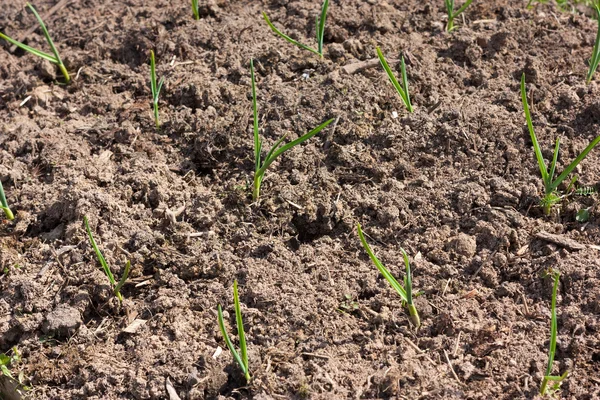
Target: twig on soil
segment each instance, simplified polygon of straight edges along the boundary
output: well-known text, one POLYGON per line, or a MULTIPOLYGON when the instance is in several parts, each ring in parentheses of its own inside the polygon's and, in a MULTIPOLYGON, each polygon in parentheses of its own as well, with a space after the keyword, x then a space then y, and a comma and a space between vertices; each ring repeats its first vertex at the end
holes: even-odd
POLYGON ((462 331, 459 331, 455 344, 454 350, 453 353, 453 357, 456 357, 458 350, 460 342, 462 331))
POLYGON ((432 365, 437 366, 437 364, 434 360, 429 357, 425 351, 421 349, 413 342, 409 339, 405 337, 406 338, 404 338, 407 343, 420 354, 422 354, 424 358, 428 360, 432 365))
POLYGON ((534 236, 535 238, 547 241, 555 244, 566 249, 575 251, 580 250, 587 249, 588 245, 583 244, 574 240, 561 235, 552 234, 544 231, 538 231, 534 236))
MULTIPOLYGON (((342 70, 347 74, 354 74, 362 71, 369 68, 373 68, 379 66, 380 64, 379 58, 372 59, 359 62, 349 64, 342 67, 342 70)), ((396 63, 400 60, 394 59, 390 59, 389 62, 392 63, 396 63)))
POLYGON ((463 384, 460 380, 454 369, 450 360, 448 354, 444 348, 444 354, 449 367, 453 376, 458 383, 462 385, 463 384))
POLYGON ((328 356, 322 355, 314 353, 302 352, 301 355, 311 357, 318 358, 326 360, 328 360, 331 358, 328 356))

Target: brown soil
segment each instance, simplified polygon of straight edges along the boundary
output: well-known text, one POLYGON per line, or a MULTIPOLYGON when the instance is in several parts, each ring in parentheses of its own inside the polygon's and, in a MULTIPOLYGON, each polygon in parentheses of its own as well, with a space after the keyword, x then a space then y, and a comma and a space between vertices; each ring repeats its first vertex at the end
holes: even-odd
MULTIPOLYGON (((4 45, 0 67, 0 176, 17 219, 0 225, 0 352, 17 346, 24 359, 11 372, 23 372, 33 399, 167 399, 167 379, 181 399, 251 398, 372 399, 535 399, 546 364, 550 324, 551 280, 542 278, 547 268, 561 270, 556 372, 571 371, 559 395, 566 399, 600 399, 600 266, 597 249, 536 238, 541 230, 585 245, 599 243, 600 224, 594 196, 569 199, 545 218, 538 206, 541 184, 520 102, 519 77, 526 72, 537 133, 549 159, 555 136, 562 138, 561 168, 598 134, 600 85, 583 83, 597 25, 584 13, 568 14, 548 5, 526 10, 524 0, 475 1, 451 35, 443 31, 443 2, 415 0, 335 0, 329 8, 323 60, 276 37, 260 19, 264 9, 276 25, 313 46, 318 0, 207 1, 201 8, 202 20, 194 22, 187 2, 82 0, 63 8, 46 21, 75 81, 64 87, 52 65, 4 45), (340 118, 336 125, 282 156, 267 173, 259 205, 252 204, 247 186, 253 170, 249 58, 256 59, 261 127, 267 145, 286 132, 293 139, 328 118, 340 118), (415 332, 398 298, 366 256, 355 232, 360 221, 377 254, 398 278, 403 275, 400 246, 411 255, 423 326, 415 332), (239 281, 253 380, 247 387, 219 333, 215 306, 224 304, 229 325, 234 326, 231 288, 235 278, 239 281), (415 114, 408 114, 378 65, 348 75, 343 66, 374 59, 377 44, 391 60, 405 53, 415 114), (133 269, 122 307, 114 297, 87 241, 81 219, 87 214, 98 241, 118 278, 128 258, 133 269), (159 75, 167 77, 160 103, 163 129, 155 131, 150 110, 148 51, 156 49, 159 75), (593 207, 587 224, 575 222, 575 213, 583 207, 593 207), (122 331, 135 318, 147 320, 134 334, 122 331), (226 349, 214 360, 216 347, 226 349)), ((35 22, 20 0, 3 1, 0 29, 17 37, 35 22)), ((580 182, 590 186, 600 181, 599 149, 579 167, 580 182)), ((47 50, 42 35, 34 34, 27 43, 47 50)), ((54 1, 35 2, 42 15, 54 1)))

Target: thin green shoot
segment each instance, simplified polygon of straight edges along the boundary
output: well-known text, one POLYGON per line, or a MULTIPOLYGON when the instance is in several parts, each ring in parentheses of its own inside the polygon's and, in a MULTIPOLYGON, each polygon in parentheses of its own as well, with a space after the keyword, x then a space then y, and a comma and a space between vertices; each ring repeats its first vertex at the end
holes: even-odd
POLYGON ((557 188, 598 143, 600 142, 600 136, 594 139, 565 169, 555 180, 554 178, 558 158, 560 143, 560 138, 556 139, 554 151, 552 160, 548 169, 543 158, 542 152, 533 127, 532 121, 527 99, 527 95, 525 85, 525 74, 523 74, 521 80, 521 97, 528 128, 533 145, 536 158, 541 174, 544 187, 544 196, 541 201, 545 214, 549 216, 552 206, 560 202, 562 198, 557 188))
POLYGON ((404 286, 400 284, 384 265, 380 261, 375 255, 366 240, 360 224, 357 224, 358 235, 362 244, 372 261, 384 277, 401 298, 403 305, 405 305, 409 312, 411 322, 417 329, 420 325, 420 319, 416 308, 413 302, 412 281, 411 269, 407 253, 401 248, 400 250, 402 254, 406 270, 406 275, 404 279, 404 286))
POLYGON ((262 13, 263 17, 270 28, 278 35, 287 41, 301 48, 309 51, 320 56, 322 59, 323 55, 323 50, 324 34, 327 12, 329 4, 329 0, 324 0, 321 10, 320 16, 316 16, 316 29, 317 51, 313 48, 303 44, 293 39, 279 30, 272 23, 265 12, 262 13))
POLYGON ((589 67, 586 79, 586 83, 589 84, 591 81, 595 73, 600 62, 600 2, 594 4, 598 26, 597 31, 595 42, 593 49, 592 56, 589 62, 589 67))
POLYGON ((401 68, 402 86, 398 81, 392 71, 379 47, 376 47, 377 54, 381 64, 387 74, 389 79, 393 85, 400 96, 404 104, 408 111, 412 113, 414 110, 411 101, 408 88, 408 83, 405 63, 403 55, 401 61, 401 68))
POLYGON ((102 267, 110 283, 114 293, 120 302, 124 301, 123 300, 121 290, 125 283, 128 277, 130 270, 131 265, 129 260, 126 262, 125 269, 121 278, 119 282, 117 283, 112 272, 110 268, 98 247, 96 242, 92 234, 87 217, 84 215, 84 224, 91 244, 102 267))
POLYGON ((150 52, 150 58, 151 74, 150 78, 151 82, 151 88, 153 104, 153 109, 156 128, 160 128, 160 124, 158 107, 159 95, 164 83, 164 77, 161 77, 157 84, 155 58, 153 49, 150 52))
POLYGON ((199 10, 198 0, 191 0, 193 15, 195 20, 199 20, 200 19, 199 10))
POLYGON ((455 1, 453 0, 444 0, 448 16, 448 20, 446 28, 448 32, 450 32, 455 29, 454 23, 454 19, 466 10, 467 7, 471 4, 473 0, 468 0, 456 11, 454 11, 455 1))
POLYGON ((64 77, 66 83, 70 83, 70 77, 66 68, 53 42, 43 21, 33 6, 28 2, 27 5, 38 21, 45 37, 54 55, 49 54, 33 48, 7 36, 6 34, 0 33, 0 38, 7 40, 10 43, 30 53, 47 60, 57 65, 64 77))
POLYGON ((264 159, 262 159, 262 142, 259 135, 258 112, 256 86, 253 59, 250 60, 251 72, 253 111, 253 125, 254 147, 255 168, 253 186, 253 201, 257 201, 260 195, 260 189, 266 171, 276 158, 291 148, 304 142, 317 134, 323 129, 333 122, 334 118, 328 120, 302 136, 284 145, 281 145, 285 139, 286 135, 277 140, 264 159))
POLYGON ((548 362, 545 375, 542 381, 540 389, 540 395, 544 396, 549 392, 555 392, 559 389, 561 382, 568 376, 568 371, 565 371, 561 376, 553 376, 552 373, 554 358, 555 358, 557 339, 557 321, 556 302, 559 282, 560 274, 558 271, 552 271, 551 275, 554 280, 552 295, 551 310, 551 326, 548 362), (549 382, 554 382, 551 388, 548 388, 549 382))
POLYGON ((249 366, 246 340, 242 317, 239 300, 237 280, 233 284, 234 304, 236 318, 237 332, 239 341, 241 356, 236 350, 227 332, 224 321, 222 308, 220 304, 218 306, 218 323, 224 339, 233 357, 237 362, 245 376, 246 382, 250 383, 251 377, 249 371, 249 366))
POLYGON ((9 221, 14 219, 14 215, 10 209, 7 202, 2 183, 0 180, 0 208, 4 213, 6 217, 9 221))

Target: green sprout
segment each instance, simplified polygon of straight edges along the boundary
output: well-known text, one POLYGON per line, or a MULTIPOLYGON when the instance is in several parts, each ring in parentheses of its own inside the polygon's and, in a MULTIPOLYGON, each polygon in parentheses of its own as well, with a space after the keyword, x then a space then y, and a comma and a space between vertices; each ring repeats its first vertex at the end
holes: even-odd
POLYGON ((222 308, 220 304, 218 306, 218 323, 224 339, 232 355, 239 365, 245 377, 246 382, 250 382, 251 377, 250 376, 246 340, 242 317, 239 301, 237 279, 233 284, 234 304, 238 336, 241 353, 241 356, 235 348, 227 332, 224 321, 222 308))
POLYGON ((19 385, 16 389, 17 393, 22 396, 21 390, 26 391, 30 390, 30 388, 24 384, 25 380, 24 374, 21 370, 16 379, 10 370, 10 367, 14 367, 22 361, 21 355, 16 346, 11 349, 12 354, 8 355, 9 353, 4 354, 0 353, 0 374, 4 376, 19 385))
POLYGON ((114 293, 120 302, 124 301, 123 300, 121 290, 125 283, 128 277, 130 270, 131 265, 129 259, 126 263, 124 272, 119 282, 116 282, 112 272, 96 243, 93 236, 86 216, 84 216, 84 222, 87 233, 92 246, 101 265, 103 269, 105 274, 109 280, 112 288, 114 288, 114 293))
POLYGON ((295 146, 300 144, 314 136, 327 126, 334 121, 334 118, 328 120, 304 135, 284 145, 281 144, 287 135, 284 135, 276 141, 263 160, 261 156, 262 142, 259 135, 258 114, 256 88, 253 59, 250 60, 251 71, 252 90, 253 108, 253 123, 254 145, 255 167, 253 187, 253 201, 258 200, 260 193, 260 188, 266 171, 275 159, 288 150, 295 146))
POLYGON ((195 20, 199 20, 200 19, 199 10, 198 0, 191 0, 193 15, 195 20))
POLYGON ((8 205, 4 191, 1 180, 0 183, 0 208, 4 213, 7 219, 9 220, 13 220, 14 216, 8 205))
MULTIPOLYGON (((552 206, 560 202, 562 198, 557 190, 558 187, 577 166, 600 141, 600 136, 593 140, 579 155, 572 163, 568 165, 562 173, 555 179, 554 178, 559 151, 560 143, 560 138, 556 139, 553 156, 549 171, 546 166, 539 143, 535 134, 528 104, 525 83, 525 74, 523 74, 521 80, 521 96, 528 128, 544 185, 544 196, 541 201, 545 214, 549 215, 552 206)), ((570 186, 577 180, 576 176, 571 182, 570 186)))
POLYGON ((381 64, 387 74, 389 79, 394 86, 401 98, 408 111, 412 113, 413 109, 408 89, 408 83, 404 58, 402 55, 401 62, 401 67, 402 87, 398 82, 379 47, 376 47, 377 54, 379 58, 381 64))
POLYGON ((12 44, 24 50, 49 61, 57 65, 65 79, 66 83, 70 83, 70 77, 66 68, 62 61, 58 52, 53 42, 43 21, 33 6, 28 2, 27 5, 33 13, 39 23, 43 33, 54 55, 49 54, 33 48, 9 37, 0 32, 0 37, 6 40, 12 44))
POLYGON ((548 391, 555 392, 559 389, 561 382, 568 376, 568 371, 566 371, 560 376, 553 376, 552 373, 554 359, 556 350, 557 338, 557 324, 556 301, 560 275, 559 271, 551 271, 551 275, 554 280, 552 296, 551 315, 551 328, 548 361, 546 372, 542 381, 540 389, 540 395, 544 396, 548 391), (550 381, 554 382, 551 388, 547 388, 550 381))
POLYGON ((273 31, 287 41, 299 47, 319 55, 322 59, 323 55, 323 48, 324 32, 327 12, 329 4, 329 0, 324 0, 321 11, 320 18, 317 15, 316 20, 316 38, 318 45, 318 50, 316 50, 295 40, 283 33, 278 29, 274 26, 264 11, 262 14, 266 22, 273 31))
POLYGON ((590 83, 597 68, 600 62, 600 2, 594 3, 594 7, 596 12, 596 16, 598 23, 597 33, 591 59, 590 59, 588 72, 587 74, 586 83, 588 84, 590 83))
POLYGON ((446 28, 448 32, 450 32, 455 29, 454 23, 454 19, 466 10, 467 7, 471 4, 473 0, 468 0, 454 13, 455 0, 444 0, 448 16, 448 20, 446 28))
POLYGON ((420 319, 416 308, 413 302, 412 279, 410 265, 407 253, 401 248, 400 250, 402 254, 406 269, 406 275, 404 279, 404 287, 400 284, 383 264, 379 260, 374 254, 366 240, 361 228, 361 224, 357 224, 358 234, 363 246, 371 259, 380 272, 393 288, 398 293, 402 300, 403 305, 408 309, 410 315, 410 319, 413 325, 418 328, 420 325, 420 319))
POLYGON ((159 114, 158 109, 158 104, 160 92, 164 83, 164 77, 161 77, 157 84, 155 58, 153 49, 150 52, 150 59, 151 73, 150 77, 151 83, 151 88, 153 103, 154 118, 155 120, 156 128, 160 128, 159 114))

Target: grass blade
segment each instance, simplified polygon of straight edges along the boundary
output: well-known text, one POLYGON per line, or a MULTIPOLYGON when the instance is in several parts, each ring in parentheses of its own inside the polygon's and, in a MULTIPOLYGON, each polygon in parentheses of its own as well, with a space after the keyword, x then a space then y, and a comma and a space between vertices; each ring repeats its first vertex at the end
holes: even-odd
POLYGON ((552 182, 548 189, 551 191, 555 190, 560 184, 577 166, 587 155, 600 141, 600 136, 592 141, 573 162, 566 167, 566 168, 559 176, 554 182, 552 182))
POLYGON ((408 85, 408 81, 407 76, 405 62, 404 57, 402 54, 401 61, 401 72, 404 90, 406 99, 406 103, 408 104, 408 108, 409 112, 413 112, 413 109, 410 97, 408 85))
POLYGON ((559 153, 560 143, 560 138, 557 138, 555 143, 555 147, 553 155, 553 158, 550 166, 549 179, 551 182, 553 179, 555 174, 557 161, 559 153))
POLYGON ((191 0, 193 15, 195 20, 199 20, 200 19, 199 12, 198 4, 198 0, 191 0))
POLYGON ((321 14, 318 22, 319 22, 316 28, 317 30, 318 52, 322 58, 323 54, 323 49, 324 33, 326 17, 329 4, 329 0, 324 0, 322 7, 321 14))
POLYGON ((62 61, 58 51, 55 46, 53 41, 49 34, 49 33, 43 21, 33 6, 28 2, 27 5, 34 15, 38 21, 45 37, 55 57, 55 62, 58 66, 62 73, 65 79, 66 83, 70 83, 70 77, 67 70, 62 61))
POLYGON ((557 296, 560 274, 558 271, 553 271, 552 274, 554 281, 552 293, 551 310, 551 324, 550 341, 548 358, 548 362, 545 375, 542 381, 540 389, 540 393, 543 397, 548 391, 547 386, 550 380, 558 383, 553 389, 558 389, 558 384, 568 376, 568 370, 560 376, 552 376, 552 370, 556 351, 557 337, 557 317, 556 306, 557 296))
POLYGON ((232 355, 244 373, 244 375, 248 373, 242 360, 239 354, 235 349, 231 340, 228 335, 224 322, 222 308, 220 304, 218 306, 218 323, 223 337, 232 355))
POLYGON ((110 287, 115 287, 116 283, 113 275, 106 261, 98 247, 96 241, 95 241, 90 228, 88 220, 86 216, 84 216, 84 222, 87 233, 91 244, 102 267, 112 286, 110 287))
POLYGON ((253 59, 250 60, 251 72, 252 91, 253 113, 253 123, 254 145, 255 167, 255 173, 260 169, 261 165, 261 149, 262 145, 259 134, 258 113, 257 100, 254 65, 253 59))
POLYGON ((591 59, 590 58, 590 63, 586 79, 586 83, 588 84, 590 83, 597 68, 600 62, 600 4, 597 2, 595 2, 594 6, 596 13, 597 22, 598 24, 597 33, 591 59))
POLYGON ((307 50, 316 54, 322 57, 322 54, 318 51, 295 40, 288 36, 283 33, 273 25, 268 17, 264 11, 263 13, 263 17, 271 29, 278 35, 287 41, 303 49, 307 50))
POLYGON ((164 83, 164 77, 161 78, 157 85, 156 70, 155 55, 153 50, 150 50, 150 66, 151 72, 150 76, 152 97, 153 101, 153 111, 155 122, 156 128, 160 128, 159 109, 158 105, 160 92, 164 83))
POLYGON ((549 176, 543 157, 539 143, 535 134, 533 126, 530 112, 528 104, 526 91, 525 84, 525 75, 523 72, 521 79, 521 97, 528 128, 530 135, 534 148, 535 154, 545 187, 546 193, 548 193, 548 189, 551 184, 551 179, 549 176))
POLYGON ((120 295, 121 289, 124 285, 129 275, 131 264, 129 260, 126 263, 125 269, 121 278, 114 290, 114 291, 118 298, 120 295))
POLYGON ((244 328, 239 300, 237 280, 234 280, 234 305, 236 317, 236 323, 237 327, 241 353, 241 357, 244 367, 243 369, 245 374, 246 380, 248 381, 250 380, 247 347, 244 328))
POLYGON ((8 205, 5 195, 2 183, 0 180, 0 208, 4 213, 7 219, 9 220, 13 220, 14 216, 8 205))
POLYGON ((22 43, 15 40, 1 33, 0 34, 0 38, 1 38, 18 47, 22 49, 41 58, 45 59, 55 64, 59 63, 53 56, 44 52, 40 51, 22 43))
MULTIPOLYGON (((409 112, 413 112, 412 104, 408 95, 408 86, 402 87, 393 73, 379 47, 376 47, 377 54, 381 64, 385 71, 390 81, 393 85, 400 96, 405 106, 409 112)), ((406 73, 403 56, 402 58, 402 76, 403 82, 407 85, 406 73)))
POLYGON ((454 14, 454 18, 455 18, 459 15, 466 10, 467 7, 471 4, 473 0, 467 0, 454 14))
POLYGON ((335 118, 332 118, 323 123, 304 135, 297 139, 282 146, 272 153, 271 157, 268 159, 266 159, 258 172, 259 175, 263 175, 266 170, 273 161, 282 154, 293 147, 304 142, 317 134, 335 120, 335 118))
POLYGON ((375 255, 371 249, 365 238, 360 225, 358 223, 357 228, 359 237, 364 248, 372 261, 384 277, 400 296, 402 300, 408 304, 408 299, 407 294, 404 288, 398 282, 394 277, 389 271, 380 261, 375 255))

